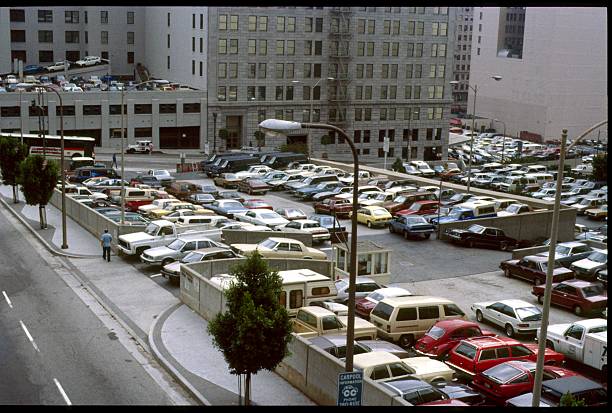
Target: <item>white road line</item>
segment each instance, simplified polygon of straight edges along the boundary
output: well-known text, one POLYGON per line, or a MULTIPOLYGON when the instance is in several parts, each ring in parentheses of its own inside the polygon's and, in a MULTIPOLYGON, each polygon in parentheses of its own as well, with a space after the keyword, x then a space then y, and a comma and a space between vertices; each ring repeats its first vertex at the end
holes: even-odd
POLYGON ((11 309, 13 308, 12 303, 5 291, 3 290, 2 292, 8 304, 11 309))
POLYGON ((327 247, 323 248, 319 248, 320 251, 325 251, 332 250, 332 247, 327 247))
POLYGON ((30 342, 31 342, 34 348, 37 352, 41 352, 40 351, 35 342, 33 338, 25 325, 22 320, 18 321, 20 322, 21 326, 30 342))
POLYGON ((155 278, 161 276, 161 273, 157 273, 159 274, 154 274, 149 277, 151 278, 155 278))
POLYGON ((72 405, 71 401, 70 400, 65 392, 63 388, 59 382, 56 378, 53 378, 54 382, 56 385, 60 393, 64 399, 67 405, 72 405))

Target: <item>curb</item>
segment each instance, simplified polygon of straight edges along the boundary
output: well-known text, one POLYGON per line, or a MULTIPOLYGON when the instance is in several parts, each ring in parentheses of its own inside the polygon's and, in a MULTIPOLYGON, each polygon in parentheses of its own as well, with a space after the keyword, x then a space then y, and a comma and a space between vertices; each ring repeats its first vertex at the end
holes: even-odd
POLYGON ((5 200, 0 197, 0 202, 5 208, 11 212, 13 216, 19 220, 51 253, 55 255, 60 256, 71 258, 94 258, 98 257, 97 255, 79 254, 72 254, 63 252, 50 245, 41 235, 37 233, 27 221, 22 217, 20 213, 14 210, 5 200))
POLYGON ((211 406, 212 404, 177 370, 169 360, 168 361, 159 350, 155 341, 154 335, 158 332, 161 340, 161 328, 166 319, 178 308, 184 304, 181 302, 171 306, 162 312, 156 319, 151 327, 148 336, 149 346, 153 355, 158 362, 167 370, 169 374, 181 383, 189 393, 201 403, 206 406, 211 406))

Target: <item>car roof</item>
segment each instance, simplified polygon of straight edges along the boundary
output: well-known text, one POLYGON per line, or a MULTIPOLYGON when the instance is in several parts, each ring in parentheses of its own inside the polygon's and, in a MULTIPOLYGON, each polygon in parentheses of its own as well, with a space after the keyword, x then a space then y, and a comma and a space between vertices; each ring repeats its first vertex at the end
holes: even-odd
POLYGON ((404 294, 409 294, 409 291, 403 288, 399 287, 384 287, 373 291, 379 293, 385 296, 389 295, 404 294))
POLYGON ((418 389, 429 388, 433 387, 432 385, 420 379, 409 377, 388 381, 381 383, 382 385, 387 386, 399 393, 401 395, 402 395, 412 390, 418 389))
POLYGON ((480 337, 469 338, 462 340, 462 341, 473 345, 480 348, 495 347, 502 345, 520 345, 521 343, 515 339, 504 337, 500 337, 482 336, 480 337))
POLYGON ((424 304, 429 304, 427 303, 435 304, 440 303, 445 304, 450 304, 453 302, 448 299, 439 297, 431 296, 405 296, 403 297, 399 297, 385 298, 382 302, 395 306, 405 304, 417 304, 415 303, 424 304))
POLYGON ((568 392, 573 393, 578 393, 590 390, 603 388, 601 385, 585 377, 578 375, 543 381, 542 385, 558 393, 563 394, 568 392))
POLYGON ((538 256, 532 255, 527 256, 523 257, 524 260, 538 262, 546 262, 548 261, 548 257, 538 256))
POLYGON ((468 327, 475 327, 473 326, 480 327, 477 323, 461 319, 450 319, 438 321, 434 326, 445 329, 452 329, 468 327))
POLYGON ((294 220, 291 222, 304 223, 319 224, 318 221, 313 220, 309 219, 297 219, 299 220, 294 220))
POLYGON ((208 247, 210 248, 205 248, 197 249, 193 251, 190 252, 193 252, 209 254, 220 252, 231 251, 227 248, 215 247, 208 247))
POLYGON ((571 280, 567 280, 560 282, 577 288, 582 288, 594 285, 596 285, 592 282, 587 281, 583 280, 575 279, 569 279, 571 280))
POLYGON ((380 206, 367 206, 362 208, 362 209, 373 210, 383 210, 389 212, 386 209, 380 206))
POLYGON ((319 316, 334 315, 332 311, 322 307, 316 306, 305 306, 298 309, 298 310, 302 309, 307 311, 315 315, 319 316))
POLYGON ((507 300, 501 300, 496 302, 502 303, 509 306, 515 308, 530 307, 534 307, 536 306, 523 300, 515 299, 509 299, 507 300))
MULTIPOLYGON (((270 237, 267 239, 277 242, 286 242, 301 243, 301 241, 289 238, 275 237, 270 237)), ((269 210, 265 210, 268 211, 269 213, 269 210)))
POLYGON ((319 336, 308 339, 311 343, 323 348, 327 348, 341 346, 345 346, 347 342, 347 338, 346 335, 326 335, 322 336, 319 336))
POLYGON ((363 353, 354 355, 354 366, 357 368, 364 369, 368 367, 394 362, 401 360, 397 356, 385 351, 372 351, 374 352, 363 353))
POLYGON ((565 242, 559 243, 556 245, 561 245, 569 247, 574 247, 583 246, 587 245, 581 242, 575 242, 571 241, 569 242, 565 242))

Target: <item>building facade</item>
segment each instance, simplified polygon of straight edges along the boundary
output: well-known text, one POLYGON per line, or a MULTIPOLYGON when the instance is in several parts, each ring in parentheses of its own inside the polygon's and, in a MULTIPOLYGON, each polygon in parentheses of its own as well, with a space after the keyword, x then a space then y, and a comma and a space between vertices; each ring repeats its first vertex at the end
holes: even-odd
MULTIPOLYGON (((568 129, 569 138, 575 137, 593 125, 607 118, 607 38, 604 34, 607 30, 607 16, 605 8, 580 7, 538 7, 516 8, 480 7, 474 9, 474 26, 470 82, 478 86, 476 109, 478 115, 492 119, 498 119, 506 122, 508 135, 517 136, 523 131, 541 135, 545 139, 559 139, 562 129, 568 129), (491 79, 491 75, 499 75, 504 78, 498 82, 491 79)), ((471 113, 473 94, 469 95, 469 113, 471 113)))
POLYGON ((467 113, 467 104, 468 100, 472 42, 473 20, 473 7, 458 7, 456 10, 456 29, 454 34, 456 41, 454 51, 454 59, 452 71, 454 80, 460 83, 453 87, 452 95, 453 99, 453 104, 451 108, 451 113, 459 115, 463 115, 467 113))

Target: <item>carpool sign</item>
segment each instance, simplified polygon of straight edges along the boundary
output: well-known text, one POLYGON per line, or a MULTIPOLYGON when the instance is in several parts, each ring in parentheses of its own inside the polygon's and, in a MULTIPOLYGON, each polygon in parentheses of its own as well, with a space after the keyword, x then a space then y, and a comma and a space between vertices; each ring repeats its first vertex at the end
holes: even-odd
POLYGON ((359 372, 348 372, 340 373, 338 379, 338 391, 337 406, 361 406, 363 374, 360 370, 359 372))

